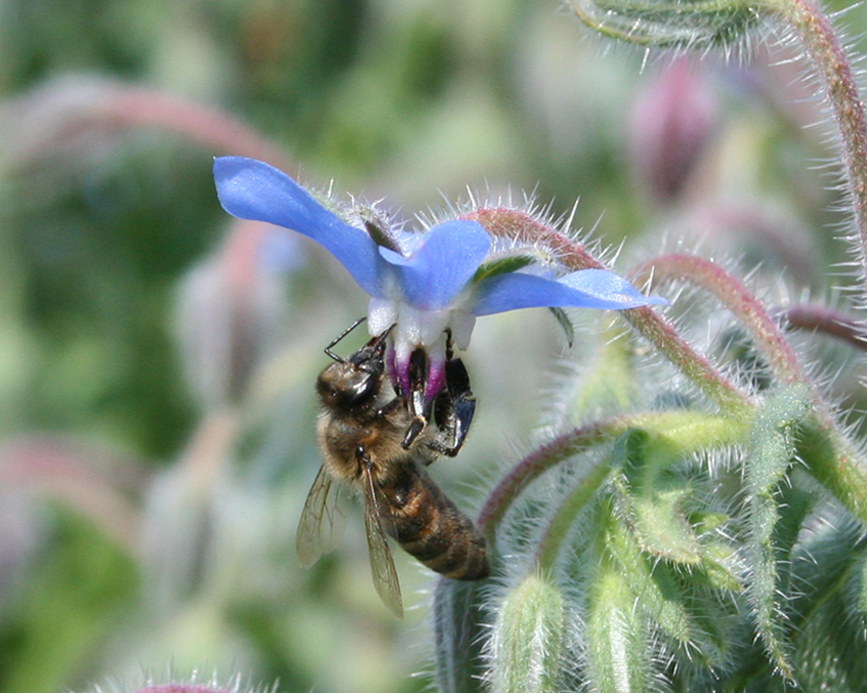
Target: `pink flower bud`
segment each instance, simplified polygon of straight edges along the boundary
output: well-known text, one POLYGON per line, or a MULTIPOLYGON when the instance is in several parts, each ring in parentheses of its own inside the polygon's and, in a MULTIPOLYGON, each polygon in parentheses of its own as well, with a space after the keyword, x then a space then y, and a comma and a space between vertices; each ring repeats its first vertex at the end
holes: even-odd
POLYGON ((717 103, 701 72, 692 69, 686 58, 681 58, 667 67, 656 81, 646 87, 635 100, 631 121, 631 156, 637 176, 654 199, 663 204, 671 203, 681 193, 710 139, 716 118, 717 103))

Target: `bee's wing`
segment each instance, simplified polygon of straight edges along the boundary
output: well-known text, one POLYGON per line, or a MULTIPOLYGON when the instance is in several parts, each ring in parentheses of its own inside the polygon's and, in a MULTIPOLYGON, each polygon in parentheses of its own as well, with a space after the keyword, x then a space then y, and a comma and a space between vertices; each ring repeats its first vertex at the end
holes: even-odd
POLYGON ((403 612, 402 600, 398 577, 387 538, 384 524, 390 521, 385 514, 385 502, 378 490, 369 466, 365 466, 365 490, 364 494, 365 504, 365 523, 372 576, 375 588, 382 601, 398 618, 402 618, 403 612))
POLYGON ((332 477, 323 465, 314 481, 303 508, 296 535, 296 547, 299 564, 303 567, 310 567, 324 554, 334 549, 345 527, 346 514, 340 506, 339 499, 346 494, 341 492, 342 484, 334 483, 332 477))

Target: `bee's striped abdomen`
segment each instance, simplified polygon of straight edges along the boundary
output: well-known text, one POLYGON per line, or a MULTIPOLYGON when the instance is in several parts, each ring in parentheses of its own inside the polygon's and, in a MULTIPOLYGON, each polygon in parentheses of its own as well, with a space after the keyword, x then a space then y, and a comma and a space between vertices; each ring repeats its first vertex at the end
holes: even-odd
POLYGON ((405 550, 433 570, 449 578, 465 580, 483 579, 491 575, 485 539, 472 522, 442 491, 424 469, 409 459, 380 486, 382 493, 389 507, 391 520, 389 532, 405 550))

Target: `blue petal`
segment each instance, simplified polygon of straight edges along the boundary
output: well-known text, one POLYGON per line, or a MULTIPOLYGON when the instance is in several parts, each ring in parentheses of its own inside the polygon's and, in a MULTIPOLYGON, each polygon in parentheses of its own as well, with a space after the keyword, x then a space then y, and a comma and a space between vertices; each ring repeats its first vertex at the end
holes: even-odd
POLYGON ((629 309, 651 304, 667 304, 666 300, 660 297, 647 297, 636 290, 630 283, 613 272, 599 269, 589 269, 575 272, 555 280, 524 273, 514 273, 497 275, 481 281, 476 286, 477 296, 475 305, 471 307, 471 312, 478 316, 531 307, 582 307, 600 309, 629 309))
POLYGON ((214 161, 214 174, 219 200, 225 210, 236 217, 267 222, 293 230, 320 243, 346 268, 362 289, 374 296, 380 296, 380 273, 384 264, 379 256, 376 243, 362 230, 347 224, 325 208, 285 173, 261 161, 242 157, 219 157, 214 161))
POLYGON ((490 236, 479 223, 471 221, 454 220, 438 224, 423 236, 420 247, 408 258, 382 248, 380 252, 381 256, 392 265, 394 272, 398 275, 404 301, 415 307, 434 310, 443 308, 450 304, 458 293, 464 289, 486 257, 491 243, 490 236))

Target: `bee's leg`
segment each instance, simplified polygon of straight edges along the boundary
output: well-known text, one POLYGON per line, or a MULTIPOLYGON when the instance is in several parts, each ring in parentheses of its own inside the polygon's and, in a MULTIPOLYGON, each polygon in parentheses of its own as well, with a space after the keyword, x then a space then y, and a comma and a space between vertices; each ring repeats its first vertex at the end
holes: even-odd
POLYGON ((425 353, 422 349, 417 349, 411 354, 409 367, 410 385, 410 393, 405 393, 409 411, 413 418, 408 428, 402 445, 404 449, 410 449, 418 437, 428 425, 431 409, 431 404, 426 402, 425 389, 429 368, 429 364, 425 353))
POLYGON ((360 477, 371 467, 372 462, 364 444, 358 444, 355 449, 355 458, 358 465, 357 470, 357 476, 360 477))
POLYGON ((471 390, 468 372, 460 359, 452 359, 446 362, 446 387, 434 401, 434 416, 438 431, 436 438, 428 444, 436 451, 449 456, 456 456, 463 445, 475 412, 476 400, 471 390))

